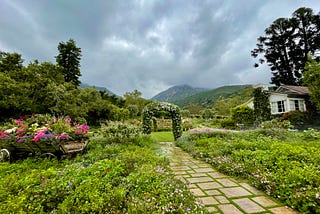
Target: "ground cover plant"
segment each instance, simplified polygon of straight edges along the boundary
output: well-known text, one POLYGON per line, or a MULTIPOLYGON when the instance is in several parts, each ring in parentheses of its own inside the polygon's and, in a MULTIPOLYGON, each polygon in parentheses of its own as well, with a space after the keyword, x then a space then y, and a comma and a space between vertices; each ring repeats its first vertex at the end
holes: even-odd
MULTIPOLYGON (((5 162, 0 164, 0 213, 207 213, 196 201, 194 197, 181 181, 175 180, 168 167, 168 160, 158 152, 156 144, 150 137, 141 135, 137 136, 129 135, 127 142, 113 141, 110 131, 116 126, 123 126, 120 124, 112 124, 110 128, 105 128, 89 140, 87 153, 59 161, 55 159, 43 159, 29 158, 11 163, 5 162)), ((114 134, 118 136, 119 132, 114 134)))
POLYGON ((319 152, 320 144, 320 132, 313 130, 309 130, 302 132, 291 132, 280 129, 261 129, 253 131, 231 132, 223 132, 219 131, 204 133, 191 134, 180 139, 177 144, 185 150, 192 154, 196 157, 201 158, 210 163, 221 172, 247 179, 256 187, 270 195, 280 200, 289 206, 303 213, 320 213, 320 156, 319 152))

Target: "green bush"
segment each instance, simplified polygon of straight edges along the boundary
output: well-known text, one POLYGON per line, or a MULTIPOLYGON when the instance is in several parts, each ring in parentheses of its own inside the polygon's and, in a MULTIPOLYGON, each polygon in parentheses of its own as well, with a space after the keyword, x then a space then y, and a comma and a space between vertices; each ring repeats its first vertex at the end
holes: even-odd
POLYGON ((223 118, 225 119, 221 119, 220 122, 222 128, 233 129, 235 128, 235 121, 231 118, 223 118))
POLYGON ((114 143, 119 143, 121 144, 138 142, 137 141, 139 138, 141 133, 140 129, 133 125, 121 122, 115 122, 109 121, 107 125, 102 125, 100 131, 100 132, 105 139, 103 139, 109 143, 109 144, 114 143))
POLYGON ((290 121, 286 120, 282 121, 278 118, 273 119, 268 121, 265 121, 260 124, 260 128, 265 129, 289 129, 294 127, 292 126, 290 121))
POLYGON ((308 121, 308 116, 307 112, 295 111, 289 111, 291 112, 284 113, 282 116, 282 120, 286 120, 291 121, 289 122, 295 126, 300 126, 304 124, 304 123, 308 121))
POLYGON ((231 111, 231 116, 232 120, 236 122, 237 123, 247 125, 253 124, 253 123, 255 119, 254 114, 254 110, 250 108, 247 106, 237 106, 239 107, 232 108, 231 111))
POLYGON ((314 129, 310 128, 308 130, 304 130, 303 133, 303 138, 306 140, 319 140, 320 138, 320 132, 314 129))

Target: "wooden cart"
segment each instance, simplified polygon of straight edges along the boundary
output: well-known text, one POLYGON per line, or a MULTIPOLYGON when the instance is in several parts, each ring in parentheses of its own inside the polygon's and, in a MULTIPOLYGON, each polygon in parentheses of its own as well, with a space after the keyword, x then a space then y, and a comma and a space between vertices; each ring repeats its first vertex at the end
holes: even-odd
POLYGON ((44 142, 32 142, 24 143, 12 142, 0 141, 0 162, 7 161, 12 161, 25 158, 31 156, 53 157, 59 159, 72 154, 83 152, 86 148, 88 143, 88 139, 83 139, 80 141, 63 141, 58 143, 44 142))

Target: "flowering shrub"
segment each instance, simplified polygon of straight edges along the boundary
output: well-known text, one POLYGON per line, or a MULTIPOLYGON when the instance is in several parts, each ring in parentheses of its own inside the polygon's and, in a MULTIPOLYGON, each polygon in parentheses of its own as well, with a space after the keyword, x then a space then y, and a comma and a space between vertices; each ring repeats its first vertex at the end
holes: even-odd
POLYGON ((68 140, 80 140, 88 137, 89 126, 83 124, 79 124, 76 122, 72 122, 70 118, 66 117, 55 118, 48 115, 34 115, 28 118, 21 118, 13 120, 12 123, 8 125, 11 128, 4 130, 0 130, 0 141, 4 142, 17 143, 42 142, 57 143, 61 141, 68 140))
POLYGON ((105 142, 106 140, 108 144, 114 143, 125 144, 134 142, 138 140, 140 136, 141 132, 140 129, 133 125, 124 123, 122 122, 115 122, 109 121, 107 125, 104 124, 101 126, 100 133, 104 138, 105 142))

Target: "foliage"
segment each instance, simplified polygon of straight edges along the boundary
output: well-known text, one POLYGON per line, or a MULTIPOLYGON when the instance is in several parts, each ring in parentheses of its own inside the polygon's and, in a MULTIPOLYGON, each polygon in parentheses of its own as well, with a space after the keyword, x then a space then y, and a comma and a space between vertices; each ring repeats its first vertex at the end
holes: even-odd
POLYGON ((282 201, 292 208, 296 209, 302 213, 320 213, 320 203, 319 199, 320 189, 320 172, 318 168, 320 163, 320 156, 318 151, 320 144, 319 140, 315 141, 313 145, 305 141, 305 133, 290 132, 282 130, 282 141, 276 136, 263 134, 265 130, 247 131, 234 133, 226 132, 212 132, 206 135, 205 133, 198 134, 193 134, 188 137, 178 140, 176 144, 197 157, 201 157, 222 172, 247 179, 255 186, 268 194, 282 201))
POLYGON ((89 126, 75 122, 74 122, 69 118, 59 118, 51 117, 51 115, 33 115, 28 118, 20 118, 12 121, 14 122, 6 125, 11 129, 4 130, 0 130, 0 142, 3 141, 9 143, 39 143, 43 142, 56 143, 65 140, 76 140, 87 139, 88 137, 89 126))
POLYGON ((181 119, 180 110, 178 106, 168 103, 151 103, 146 106, 144 110, 142 119, 143 121, 143 131, 146 135, 151 133, 151 124, 152 118, 156 113, 157 112, 162 110, 170 112, 172 119, 172 127, 175 141, 176 140, 182 135, 182 130, 181 123, 182 123, 181 119))
POLYGON ((16 70, 20 70, 22 68, 23 64, 23 60, 20 54, 16 53, 9 53, 0 51, 0 72, 8 72, 16 70))
POLYGON ((264 121, 270 120, 271 114, 270 104, 269 101, 268 94, 261 90, 263 89, 259 87, 260 88, 257 88, 253 91, 254 101, 253 100, 254 106, 254 115, 257 122, 260 123, 264 121))
MULTIPOLYGON (((320 35, 319 31, 320 27, 320 16, 314 14, 312 9, 310 8, 301 7, 294 12, 291 18, 279 18, 272 23, 269 27, 264 30, 266 35, 258 38, 257 48, 252 51, 252 56, 256 58, 259 54, 263 54, 263 58, 258 59, 260 64, 266 63, 270 66, 272 73, 271 83, 280 86, 281 84, 288 85, 301 85, 301 79, 307 59, 307 55, 310 54, 314 55, 320 48, 320 35)), ((260 66, 256 62, 255 67, 260 66)))
POLYGON ((180 112, 182 117, 189 118, 191 115, 190 111, 187 109, 182 109, 180 112))
POLYGON ((70 82, 77 86, 79 86, 81 82, 80 83, 79 77, 81 76, 80 67, 81 52, 81 48, 77 47, 76 43, 73 39, 69 39, 66 43, 62 42, 59 43, 58 48, 59 53, 56 57, 56 60, 57 64, 64 68, 63 71, 63 75, 66 82, 70 82))
POLYGON ((310 128, 308 130, 304 130, 303 133, 303 137, 304 139, 309 141, 316 140, 320 140, 320 132, 314 129, 310 128))
POLYGON ((207 213, 181 181, 174 179, 174 175, 169 172, 167 160, 157 154, 153 148, 154 142, 149 138, 143 138, 137 145, 111 144, 104 146, 103 137, 96 137, 91 139, 88 152, 73 159, 60 161, 52 160, 43 160, 29 159, 11 164, 7 163, 0 163, 0 188, 0 213, 162 213, 166 212, 183 213, 207 213))
POLYGON ((226 98, 225 97, 221 97, 216 100, 213 106, 214 109, 217 113, 217 115, 221 115, 228 116, 230 115, 230 110, 233 108, 243 104, 245 102, 251 99, 253 95, 252 96, 254 88, 250 86, 249 86, 245 88, 236 92, 230 96, 226 98))
POLYGON ((104 139, 108 144, 117 143, 122 144, 129 143, 133 143, 140 139, 139 138, 139 137, 141 133, 140 129, 133 125, 121 122, 115 122, 109 121, 106 125, 102 125, 100 130, 100 134, 104 137, 104 139))
POLYGON ((292 126, 290 121, 286 120, 283 120, 283 121, 279 118, 274 118, 274 119, 267 121, 262 122, 260 125, 261 128, 264 129, 289 129, 294 127, 292 126))
POLYGON ((311 101, 316 105, 319 110, 320 108, 320 62, 313 60, 309 57, 309 61, 307 63, 305 67, 306 70, 303 75, 303 83, 308 86, 308 88, 311 93, 311 101))
POLYGON ((219 121, 221 125, 222 128, 230 129, 234 129, 236 124, 235 125, 235 121, 231 118, 222 118, 224 119, 220 119, 220 121, 219 121))
POLYGON ((231 111, 231 117, 235 122, 239 124, 243 124, 247 125, 249 124, 253 124, 255 118, 254 117, 254 110, 250 108, 247 106, 237 106, 239 107, 232 108, 231 111))
POLYGON ((207 119, 211 119, 215 117, 216 115, 216 111, 213 109, 205 108, 207 109, 205 109, 200 112, 202 117, 202 118, 207 119))
POLYGON ((295 126, 300 125, 301 125, 308 120, 308 114, 307 112, 303 112, 296 110, 298 111, 293 111, 287 112, 282 115, 282 120, 286 120, 290 121, 291 124, 295 126))
POLYGON ((132 117, 137 116, 141 116, 144 106, 151 102, 141 97, 142 93, 140 91, 136 90, 135 90, 131 92, 127 92, 124 94, 125 106, 127 108, 128 108, 132 117))

